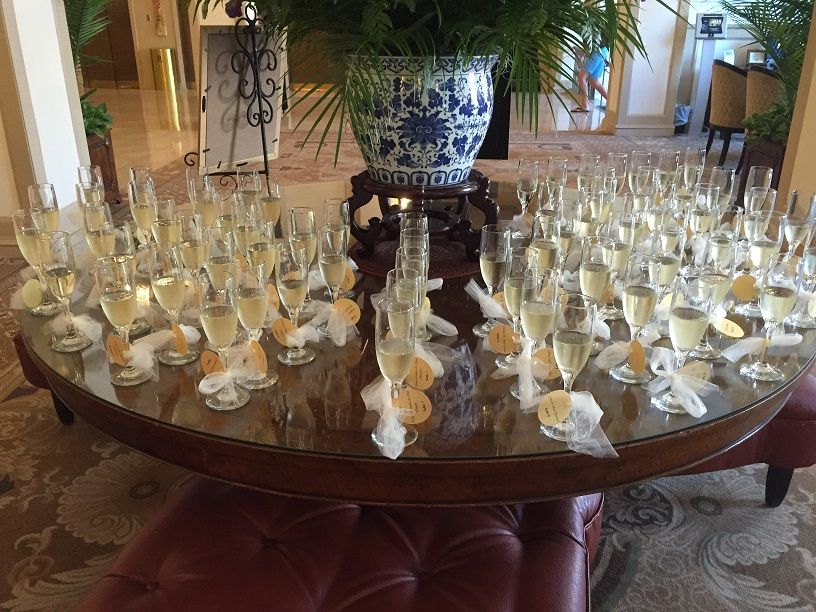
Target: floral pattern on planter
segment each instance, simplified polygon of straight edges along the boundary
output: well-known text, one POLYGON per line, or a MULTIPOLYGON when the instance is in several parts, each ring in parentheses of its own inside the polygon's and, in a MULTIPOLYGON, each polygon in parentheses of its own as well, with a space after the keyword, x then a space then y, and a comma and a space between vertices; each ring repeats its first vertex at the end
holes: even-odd
POLYGON ((362 110, 354 128, 356 137, 371 176, 382 183, 410 186, 441 186, 457 184, 466 180, 485 137, 493 110, 493 84, 491 70, 496 61, 496 57, 477 57, 466 65, 455 66, 454 58, 439 58, 432 68, 430 88, 424 85, 422 60, 414 58, 381 58, 387 81, 381 81, 381 91, 374 96, 373 105, 362 110))

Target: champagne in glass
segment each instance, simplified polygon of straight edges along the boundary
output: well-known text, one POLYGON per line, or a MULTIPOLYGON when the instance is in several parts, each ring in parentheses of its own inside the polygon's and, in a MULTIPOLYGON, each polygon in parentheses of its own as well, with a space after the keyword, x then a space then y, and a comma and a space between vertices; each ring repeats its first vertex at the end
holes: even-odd
POLYGON ((639 191, 636 187, 636 183, 635 179, 638 169, 642 167, 652 167, 652 153, 647 151, 641 151, 637 150, 632 152, 629 158, 627 178, 628 187, 631 194, 633 195, 639 191))
MULTIPOLYGON (((375 310, 375 346, 377 361, 382 375, 390 387, 391 405, 382 408, 386 411, 393 411, 398 414, 398 401, 400 388, 409 373, 414 354, 415 337, 414 332, 414 307, 410 302, 388 297, 377 303, 375 310), (398 324, 392 327, 392 321, 398 324)), ((417 432, 413 427, 403 425, 402 429, 406 445, 412 444, 417 439, 417 432)), ((384 442, 379 426, 372 434, 372 440, 382 449, 384 442)))
POLYGON ((245 196, 237 195, 235 213, 235 224, 232 231, 238 249, 245 258, 248 258, 248 251, 249 245, 260 241, 261 229, 263 222, 258 204, 252 199, 245 198, 245 196))
MULTIPOLYGON (((511 249, 504 281, 505 306, 511 317, 514 334, 519 337, 521 333, 521 297, 525 271, 530 267, 537 268, 537 260, 531 266, 526 247, 518 247, 511 249)), ((514 366, 520 354, 520 348, 516 348, 512 353, 497 357, 495 361, 497 366, 501 368, 509 368, 514 366)))
POLYGON ((262 264, 268 281, 274 283, 275 255, 275 224, 270 221, 263 224, 260 228, 260 234, 257 242, 249 244, 247 252, 247 261, 250 268, 256 269, 262 264))
MULTIPOLYGON (((553 338, 554 357, 562 376, 564 392, 570 393, 575 379, 587 363, 593 343, 593 330, 596 313, 596 302, 591 297, 581 294, 561 294, 557 299, 557 310, 553 338)), ((554 426, 541 426, 540 431, 553 439, 565 441, 574 425, 569 416, 565 421, 554 426)))
MULTIPOLYGON (((277 286, 281 301, 288 313, 292 324, 297 328, 299 315, 304 303, 308 289, 308 275, 309 265, 307 261, 306 245, 298 241, 290 241, 276 245, 276 272, 277 286)), ((278 360, 285 365, 300 365, 308 363, 315 359, 316 355, 314 351, 306 346, 299 348, 289 348, 279 353, 278 360)))
POLYGON ((560 240, 560 228, 559 219, 555 217, 538 215, 533 221, 529 251, 530 259, 530 265, 543 269, 555 269, 560 260, 559 256, 560 240))
MULTIPOLYGON (((623 295, 622 300, 624 316, 630 331, 630 341, 638 340, 640 333, 651 319, 658 301, 660 270, 661 263, 656 257, 635 252, 628 258, 623 280, 623 295)), ((652 376, 647 370, 638 373, 633 370, 627 361, 610 369, 609 373, 612 378, 628 384, 642 384, 651 380, 652 376)))
MULTIPOLYGON (((602 303, 602 298, 610 285, 611 277, 611 269, 604 256, 604 246, 609 250, 611 239, 603 237, 587 237, 582 240, 582 252, 579 270, 579 283, 582 293, 592 298, 596 304, 602 303)), ((602 349, 602 344, 599 340, 591 345, 592 354, 598 354, 602 349)))
POLYGON ((98 165, 80 165, 77 169, 78 183, 99 185, 102 189, 102 196, 99 200, 100 202, 104 200, 104 181, 101 169, 98 165))
MULTIPOLYGON (((732 284, 736 265, 737 244, 733 236, 721 235, 712 235, 707 240, 700 272, 701 280, 711 285, 711 302, 710 306, 712 311, 721 306, 732 284)), ((708 338, 709 332, 708 327, 700 343, 692 350, 691 356, 702 359, 718 359, 721 355, 721 351, 710 345, 708 338)))
MULTIPOLYGON (((262 337, 268 309, 268 294, 266 286, 267 275, 263 264, 255 268, 237 270, 234 282, 234 301, 236 305, 239 320, 246 331, 249 340, 258 342, 262 337)), ((270 387, 278 381, 277 373, 257 372, 250 375, 238 378, 235 383, 248 390, 256 390, 270 387)))
POLYGON ((767 353, 768 345, 777 328, 791 313, 795 305, 801 281, 798 272, 798 263, 795 258, 790 259, 785 255, 777 255, 765 271, 760 280, 760 296, 759 300, 761 313, 765 323, 766 342, 756 362, 748 364, 743 364, 740 368, 740 374, 752 380, 763 381, 777 381, 785 379, 784 372, 767 362, 767 353))
MULTIPOLYGON (((777 212, 766 210, 751 212, 745 214, 743 222, 750 247, 749 252, 749 261, 753 270, 752 272, 758 283, 780 251, 783 239, 783 215, 777 212)), ((758 297, 748 302, 737 305, 734 311, 746 317, 755 318, 762 316, 758 297)))
MULTIPOLYGON (((238 313, 235 303, 234 280, 232 274, 227 274, 225 278, 221 278, 214 284, 208 272, 200 276, 201 287, 199 291, 200 301, 201 323, 208 340, 215 347, 222 362, 226 367, 229 363, 228 356, 237 334, 238 313)), ((207 397, 206 405, 214 410, 227 411, 239 408, 247 404, 250 398, 249 392, 233 383, 232 379, 229 379, 220 391, 207 397)))
POLYGON ((330 292, 330 297, 332 304, 337 300, 340 287, 346 274, 347 262, 347 235, 343 225, 325 225, 319 229, 319 267, 322 277, 330 292))
POLYGON ((58 232, 60 224, 59 209, 54 186, 49 183, 33 184, 28 187, 29 209, 31 213, 37 221, 39 227, 46 232, 58 232))
POLYGON ((716 185, 719 189, 719 207, 721 210, 730 205, 734 187, 735 171, 733 168, 728 168, 724 166, 717 166, 712 169, 709 179, 709 183, 716 185))
MULTIPOLYGON (((814 244, 816 236, 816 232, 814 232, 804 249, 801 257, 799 260, 799 274, 801 290, 812 294, 816 288, 816 244, 814 244)), ((795 327, 802 329, 816 329, 816 319, 809 314, 808 307, 806 306, 798 312, 787 318, 786 322, 795 327)))
MULTIPOLYGON (((116 261, 112 256, 97 261, 95 267, 96 282, 99 289, 101 307, 112 326, 116 329, 125 347, 129 347, 129 332, 135 317, 137 308, 136 285, 133 269, 129 261, 116 261)), ((126 365, 118 372, 111 376, 111 383, 116 386, 135 386, 148 380, 150 376, 147 372, 137 369, 131 365, 126 365)))
POLYGON ((162 250, 167 250, 179 243, 181 231, 178 216, 176 210, 175 200, 171 197, 167 196, 163 196, 155 198, 155 209, 156 215, 151 227, 154 239, 162 250))
POLYGON ((200 216, 204 228, 210 228, 214 226, 219 213, 219 196, 208 174, 188 176, 188 191, 194 212, 200 216))
POLYGON ((526 214, 533 197, 537 193, 538 189, 540 167, 538 161, 526 159, 520 159, 518 165, 517 179, 516 183, 517 191, 517 195, 520 205, 522 214, 526 214))
MULTIPOLYGON (((167 312, 173 326, 177 326, 186 301, 187 285, 185 281, 184 268, 178 247, 165 250, 157 243, 153 243, 149 248, 150 277, 152 289, 158 303, 167 312)), ((184 365, 190 363, 199 357, 198 351, 190 350, 185 354, 180 353, 172 346, 158 354, 157 358, 161 363, 172 366, 184 365)))
POLYGON ((753 166, 749 168, 744 189, 744 201, 743 203, 746 213, 754 211, 749 207, 750 197, 754 188, 758 188, 767 190, 771 188, 773 173, 773 169, 766 166, 753 166))
MULTIPOLYGON (((486 225, 482 228, 480 242, 480 269, 483 280, 486 286, 488 295, 492 297, 503 281, 509 255, 510 231, 498 225, 486 225)), ((487 322, 475 326, 472 332, 478 337, 486 337, 497 322, 490 318, 487 322)))
POLYGON ((27 209, 19 209, 13 213, 12 217, 17 243, 23 257, 36 273, 39 281, 42 293, 42 300, 40 304, 31 310, 31 315, 39 317, 47 317, 58 313, 61 309, 60 305, 52 300, 45 280, 43 267, 38 244, 42 233, 36 218, 27 209))
MULTIPOLYGON (((669 328, 671 341, 675 352, 675 369, 681 368, 690 352, 700 342, 708 325, 711 299, 711 284, 696 276, 679 277, 674 281, 669 317, 669 328)), ((670 391, 652 397, 651 404, 663 411, 674 414, 686 414, 686 410, 675 395, 670 391)))
POLYGON ((95 206, 104 203, 104 196, 105 192, 103 184, 94 182, 80 182, 75 185, 77 197, 77 202, 81 208, 87 206, 95 206))
POLYGON ((66 331, 64 337, 53 340, 52 349, 57 352, 67 353, 80 351, 90 346, 93 342, 85 334, 75 328, 70 310, 70 299, 74 289, 76 273, 74 257, 69 235, 64 232, 46 232, 38 235, 38 256, 42 266, 45 283, 50 291, 61 303, 66 320, 66 331))
POLYGON ((235 197, 236 201, 245 205, 254 205, 260 207, 260 202, 262 190, 262 186, 259 172, 255 169, 247 169, 241 166, 236 173, 236 188, 235 197))
POLYGON ((233 275, 238 265, 236 248, 234 238, 231 231, 214 228, 204 233, 207 252, 204 267, 209 276, 210 281, 221 289, 225 288, 225 281, 227 277, 233 275))
POLYGON ((799 199, 797 191, 793 191, 789 199, 786 213, 783 219, 784 236, 788 246, 787 254, 790 259, 802 245, 808 242, 816 223, 816 196, 811 198, 810 205, 805 211, 803 207, 797 207, 799 199))
POLYGON ((128 185, 130 209, 132 217, 141 235, 140 242, 149 242, 152 235, 152 226, 153 222, 156 218, 156 208, 155 203, 156 197, 153 185, 152 179, 147 178, 142 183, 132 179, 128 185))
POLYGON ((96 258, 113 255, 115 239, 114 227, 109 207, 105 202, 98 204, 90 204, 81 208, 83 215, 83 223, 86 241, 90 250, 96 258))

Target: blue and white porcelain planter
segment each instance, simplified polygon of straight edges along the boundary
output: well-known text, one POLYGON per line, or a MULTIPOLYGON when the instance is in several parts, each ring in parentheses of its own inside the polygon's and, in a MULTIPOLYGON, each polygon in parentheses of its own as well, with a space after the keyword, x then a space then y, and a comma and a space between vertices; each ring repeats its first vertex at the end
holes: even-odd
POLYGON ((467 179, 486 134, 493 110, 493 84, 491 70, 497 59, 494 55, 456 63, 455 58, 438 58, 428 71, 422 58, 385 57, 380 59, 386 78, 375 78, 376 82, 373 105, 362 110, 351 123, 371 176, 381 183, 410 186, 445 186, 460 183, 467 179))

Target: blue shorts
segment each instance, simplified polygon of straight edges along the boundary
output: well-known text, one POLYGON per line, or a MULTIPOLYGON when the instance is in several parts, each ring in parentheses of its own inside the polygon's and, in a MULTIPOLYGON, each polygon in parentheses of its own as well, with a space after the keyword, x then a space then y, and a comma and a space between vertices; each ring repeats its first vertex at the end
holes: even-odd
POLYGON ((593 78, 598 80, 602 77, 605 67, 605 63, 609 56, 608 48, 604 47, 594 52, 588 57, 584 63, 583 70, 589 74, 593 78))

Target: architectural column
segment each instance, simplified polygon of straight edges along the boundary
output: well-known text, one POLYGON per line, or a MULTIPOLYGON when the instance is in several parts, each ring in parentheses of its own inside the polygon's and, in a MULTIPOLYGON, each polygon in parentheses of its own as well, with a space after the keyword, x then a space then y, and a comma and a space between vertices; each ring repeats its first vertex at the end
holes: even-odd
MULTIPOLYGON (((686 25, 684 21, 660 4, 648 0, 642 3, 632 2, 633 17, 639 20, 639 29, 647 53, 646 57, 636 54, 632 57, 617 53, 613 56, 606 116, 598 131, 620 135, 662 136, 674 134, 674 111, 677 98, 686 25)), ((681 13, 687 12, 687 5, 680 0, 669 0, 667 4, 681 13)))
MULTIPOLYGON (((14 189, 11 198, 0 201, 0 217, 6 221, 0 224, 0 238, 8 239, 9 218, 14 209, 28 205, 26 190, 30 183, 53 182, 61 207, 75 202, 76 168, 89 160, 81 112, 77 82, 71 55, 63 0, 1 0, 0 5, 0 76, 5 84, 0 90, 0 109, 4 139, 0 139, 0 165, 0 177, 12 173, 14 189)), ((74 229, 77 220, 65 214, 64 229, 74 229)))

